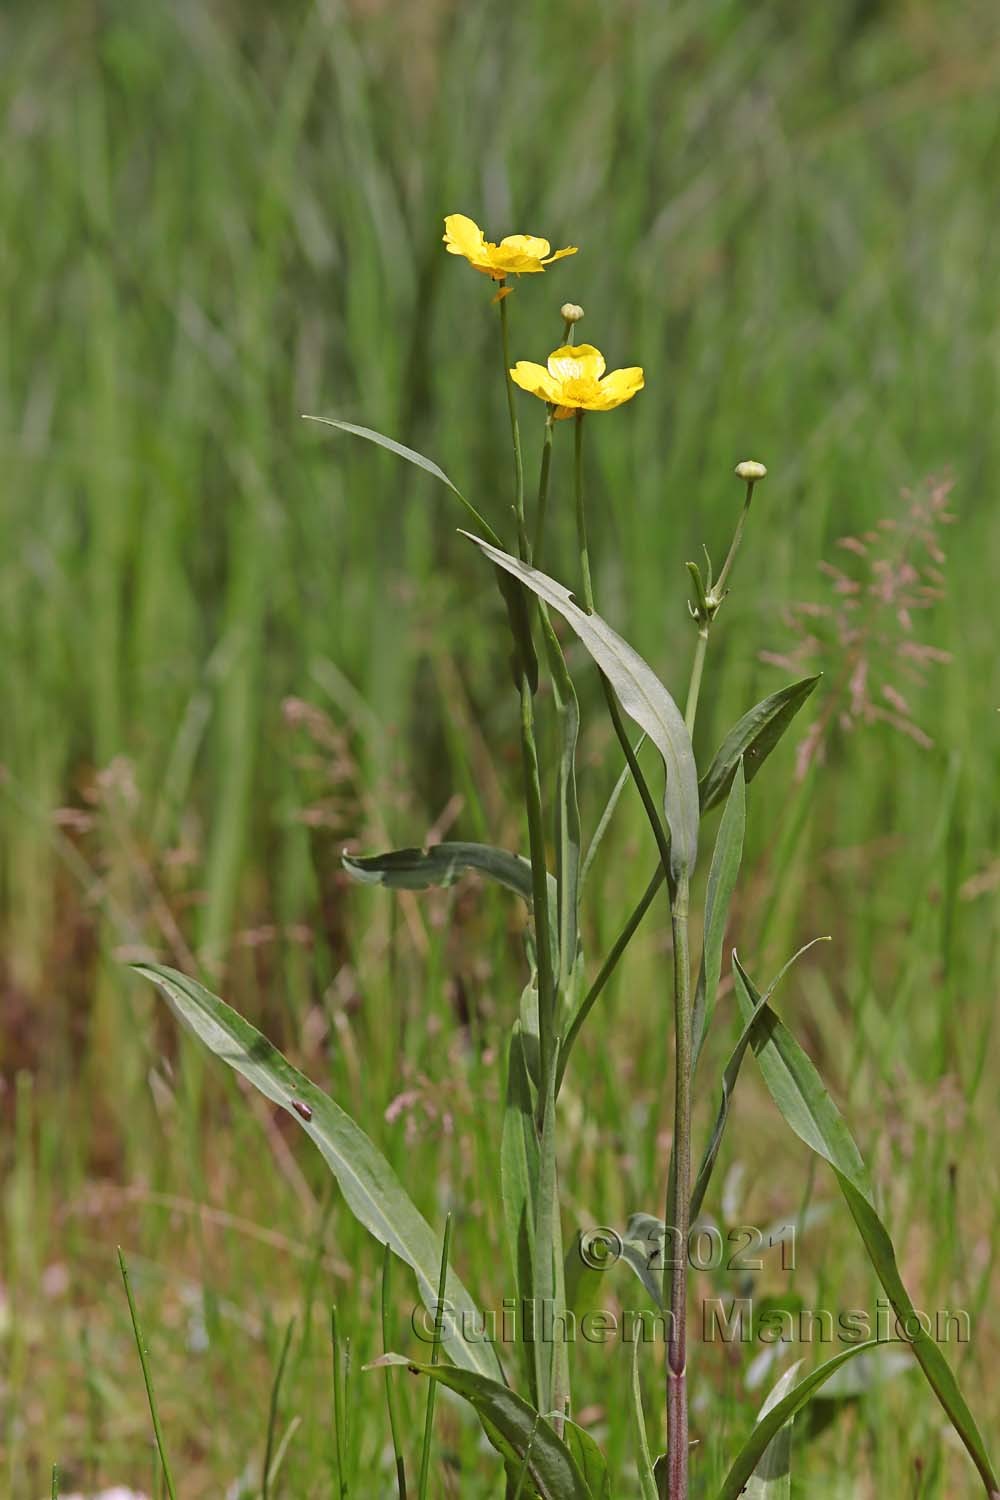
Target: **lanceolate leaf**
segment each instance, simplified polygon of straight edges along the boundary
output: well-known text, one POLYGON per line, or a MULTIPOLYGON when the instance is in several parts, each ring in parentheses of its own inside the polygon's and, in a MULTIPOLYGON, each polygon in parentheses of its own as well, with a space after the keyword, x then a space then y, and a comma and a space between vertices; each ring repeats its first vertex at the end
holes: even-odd
POLYGON ((594 1500, 611 1500, 611 1485, 606 1460, 594 1438, 586 1431, 570 1420, 566 1421, 564 1432, 564 1441, 576 1463, 594 1500))
POLYGON ((697 776, 690 737, 675 702, 647 663, 596 613, 588 614, 576 603, 570 591, 552 578, 477 538, 469 536, 490 560, 527 586, 567 620, 613 688, 623 708, 657 745, 666 767, 665 813, 671 836, 672 877, 676 880, 692 872, 696 859, 699 812, 697 776))
POLYGON ((693 1223, 700 1213, 722 1141, 729 1113, 733 1093, 745 1053, 754 1031, 755 1015, 745 1025, 731 1054, 723 1073, 721 1099, 711 1135, 705 1149, 691 1195, 690 1218, 693 1223))
POLYGON ((745 779, 741 760, 737 765, 718 831, 707 883, 703 950, 694 1003, 692 1028, 693 1068, 697 1067, 701 1049, 713 1015, 721 969, 722 953, 729 908, 741 864, 746 820, 745 779))
MULTIPOLYGON (((744 1492, 746 1500, 791 1500, 791 1453, 792 1419, 788 1420, 770 1441, 757 1464, 744 1492)), ((786 1370, 769 1393, 760 1411, 758 1421, 767 1415, 794 1387, 801 1364, 801 1359, 786 1370)))
POLYGON ((418 452, 372 429, 342 420, 304 414, 304 419, 334 428, 354 436, 360 437, 377 445, 421 469, 442 483, 455 494, 466 510, 489 538, 499 547, 501 541, 488 523, 443 470, 435 463, 418 452))
POLYGON ((844 1363, 865 1351, 893 1347, 890 1343, 874 1340, 847 1348, 807 1375, 786 1395, 773 1406, 766 1405, 758 1421, 736 1458, 718 1495, 717 1500, 737 1500, 747 1492, 747 1484, 768 1447, 782 1429, 806 1403, 817 1389, 837 1371, 844 1363))
POLYGON ((390 1364, 405 1365, 412 1371, 438 1381, 461 1396, 472 1405, 494 1439, 499 1439, 501 1450, 508 1460, 522 1460, 528 1452, 527 1470, 530 1480, 543 1500, 596 1500, 569 1448, 529 1403, 502 1384, 467 1370, 446 1366, 415 1363, 402 1355, 390 1354, 374 1362, 374 1367, 390 1364))
POLYGON ((726 795, 738 762, 743 759, 746 783, 750 783, 820 679, 820 674, 796 682, 768 696, 741 718, 727 736, 699 785, 701 812, 706 812, 726 795))
MULTIPOLYGON (((443 1243, 416 1208, 386 1160, 363 1131, 332 1099, 308 1080, 266 1038, 233 1009, 194 980, 173 969, 153 964, 136 964, 134 969, 159 987, 177 1017, 213 1052, 275 1103, 284 1107, 313 1141, 337 1179, 348 1206, 363 1226, 414 1269, 425 1306, 432 1310, 436 1302, 443 1243)), ((494 1346, 474 1336, 483 1321, 470 1295, 452 1271, 448 1271, 447 1294, 451 1308, 446 1353, 465 1369, 502 1381, 503 1374, 494 1346)))
MULTIPOLYGON (((438 465, 418 452, 372 429, 341 420, 306 415, 305 419, 319 423, 367 440, 416 466, 445 485, 458 499, 468 514, 491 543, 498 547, 502 546, 501 539, 478 510, 438 465)), ((503 575, 499 574, 500 587, 507 606, 510 623, 520 661, 526 672, 533 693, 537 690, 537 661, 531 639, 530 624, 522 591, 510 587, 503 575)))
POLYGON ((924 1330, 900 1276, 891 1239, 877 1211, 866 1167, 846 1125, 814 1066, 795 1039, 760 996, 734 954, 734 973, 737 998, 745 1022, 757 1013, 751 1044, 770 1094, 788 1124, 800 1138, 832 1166, 876 1272, 917 1361, 977 1467, 989 1495, 1000 1489, 1000 1485, 978 1428, 948 1364, 931 1334, 924 1330))
MULTIPOLYGON (((454 841, 430 846, 426 849, 406 848, 371 856, 342 855, 344 870, 359 883, 381 885, 391 889, 421 890, 452 885, 465 871, 474 870, 492 879, 521 897, 531 909, 533 902, 531 864, 520 856, 481 843, 454 841)), ((553 961, 557 958, 555 945, 558 931, 558 896, 556 879, 548 874, 549 926, 553 941, 553 961)))
MULTIPOLYGON (((694 1221, 700 1213, 722 1141, 730 1110, 733 1094, 746 1050, 754 1034, 756 1015, 756 1011, 746 1022, 723 1072, 721 1098, 712 1133, 706 1147, 692 1192, 690 1208, 690 1221, 694 1221)), ((828 939, 818 938, 805 945, 784 965, 768 987, 763 997, 763 1004, 768 1001, 793 963, 814 945, 828 939)))
POLYGON ((483 844, 463 842, 446 842, 425 848, 405 848, 371 856, 342 855, 342 864, 347 873, 361 883, 382 885, 394 889, 424 890, 434 886, 449 886, 466 870, 474 869, 487 875, 522 897, 530 907, 532 903, 531 867, 528 861, 519 856, 483 844))

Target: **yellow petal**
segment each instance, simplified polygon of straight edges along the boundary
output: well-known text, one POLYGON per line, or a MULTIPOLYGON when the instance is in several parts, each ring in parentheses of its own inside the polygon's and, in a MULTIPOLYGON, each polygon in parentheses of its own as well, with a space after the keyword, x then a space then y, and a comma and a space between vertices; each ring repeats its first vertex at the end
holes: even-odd
POLYGON ((558 401, 560 394, 560 385, 543 366, 533 362, 519 361, 509 372, 512 381, 521 388, 549 402, 558 401))
POLYGON ((540 272, 544 269, 541 262, 536 256, 527 254, 516 247, 502 243, 492 249, 490 253, 491 262, 501 274, 520 274, 540 272))
POLYGON ((605 371, 605 361, 603 355, 594 346, 587 344, 562 346, 550 355, 547 362, 549 372, 559 381, 582 380, 597 381, 605 371))
POLYGON ((503 238, 498 248, 509 249, 519 254, 541 261, 550 254, 550 242, 544 238, 527 235, 511 235, 503 238))
POLYGON ((558 250, 545 260, 545 264, 550 264, 553 262, 573 254, 577 253, 578 247, 572 246, 568 246, 558 250))
POLYGON ((467 215, 453 214, 445 218, 445 233, 443 238, 449 253, 462 255, 471 261, 483 261, 485 254, 485 241, 483 231, 467 215))
POLYGON ((610 410, 629 400, 644 387, 644 373, 642 367, 628 367, 609 373, 600 383, 598 396, 592 404, 588 402, 588 409, 605 411, 610 410))

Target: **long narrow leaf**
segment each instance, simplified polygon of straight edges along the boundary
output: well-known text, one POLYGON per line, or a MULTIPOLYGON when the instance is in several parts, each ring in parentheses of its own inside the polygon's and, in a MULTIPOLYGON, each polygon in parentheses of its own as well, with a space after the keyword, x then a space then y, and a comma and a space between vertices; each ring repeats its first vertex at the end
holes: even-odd
MULTIPOLYGON (((587 849, 583 862, 580 875, 581 885, 585 884, 587 877, 609 827, 623 791, 631 778, 631 766, 627 763, 622 769, 609 797, 587 849)), ((634 752, 637 757, 647 736, 641 734, 634 747, 634 752)))
MULTIPOLYGON (((305 419, 363 438, 416 466, 445 485, 456 497, 490 543, 499 548, 502 544, 500 538, 485 518, 438 465, 418 452, 372 429, 342 420, 306 415, 305 419)), ((530 624, 522 591, 512 587, 501 572, 498 576, 519 658, 529 680, 532 692, 536 692, 538 678, 537 663, 531 638, 530 624)))
POLYGON ((303 414, 306 420, 330 427, 364 439, 392 453, 419 468, 442 483, 455 494, 463 506, 488 538, 496 545, 500 546, 500 539, 479 512, 438 465, 418 452, 372 429, 342 420, 303 414))
MULTIPOLYGON (((315 1143, 339 1183, 344 1198, 357 1220, 415 1270, 424 1306, 433 1309, 437 1299, 437 1282, 443 1244, 416 1208, 387 1161, 359 1126, 329 1097, 289 1063, 273 1045, 237 1012, 194 980, 173 969, 161 965, 137 964, 134 969, 159 987, 177 1018, 213 1052, 269 1099, 286 1109, 315 1143)), ((447 1354, 467 1369, 502 1381, 503 1373, 493 1344, 466 1335, 475 1329, 479 1316, 472 1298, 453 1272, 448 1273, 448 1297, 451 1309, 447 1354)))
POLYGON ((451 885, 469 868, 483 873, 522 897, 530 907, 532 900, 531 868, 529 862, 520 856, 484 844, 456 841, 432 845, 426 848, 404 848, 370 856, 342 855, 344 870, 360 883, 381 885, 393 889, 419 890, 451 885))
POLYGON ((589 1433, 572 1421, 567 1420, 563 1439, 578 1467, 593 1500, 611 1500, 611 1483, 606 1461, 596 1441, 589 1433))
POLYGON ((639 1338, 633 1337, 630 1358, 630 1376, 628 1386, 628 1404, 634 1451, 642 1500, 658 1500, 658 1490, 649 1449, 642 1403, 638 1360, 639 1338))
MULTIPOLYGON (((732 1098, 745 1053, 754 1033, 756 1017, 755 1013, 746 1021, 723 1072, 721 1097, 712 1133, 706 1146, 692 1192, 689 1220, 694 1221, 700 1212, 722 1141, 730 1110, 732 1098)), ((767 1002, 794 962, 817 943, 829 940, 821 937, 812 940, 797 951, 782 968, 764 993, 763 1002, 767 1002)))
POLYGON ((743 760, 746 783, 750 783, 781 738, 788 726, 815 688, 820 678, 819 674, 790 685, 766 697, 738 721, 724 741, 699 786, 701 809, 703 813, 718 803, 726 794, 738 763, 743 760))
POLYGON ((820 1387, 847 1361, 866 1351, 893 1347, 889 1342, 874 1340, 847 1348, 807 1375, 785 1396, 774 1405, 765 1409, 734 1461, 718 1494, 717 1500, 737 1500, 744 1494, 749 1480, 771 1442, 820 1387))
POLYGON ((468 1401, 480 1416, 491 1435, 498 1439, 504 1457, 511 1461, 523 1461, 528 1454, 528 1474, 542 1500, 595 1500, 571 1452, 550 1426, 531 1405, 504 1385, 465 1369, 414 1362, 401 1355, 391 1354, 374 1361, 373 1369, 388 1364, 405 1365, 412 1371, 438 1381, 468 1401))
MULTIPOLYGON (((744 1492, 746 1500, 791 1500, 791 1444, 793 1420, 789 1419, 770 1441, 758 1462, 744 1492)), ((758 1416, 758 1422, 769 1413, 788 1393, 795 1385, 801 1365, 801 1359, 785 1371, 769 1393, 758 1416)))
MULTIPOLYGON (((369 856, 342 855, 342 864, 346 873, 359 883, 377 885, 396 890, 421 890, 451 886, 465 871, 472 870, 484 875, 518 895, 532 908, 533 894, 531 865, 524 857, 477 842, 449 841, 423 848, 409 847, 369 856)), ((557 962, 558 920, 558 889, 555 877, 549 873, 547 885, 549 904, 549 928, 552 939, 553 963, 557 962)))
POLYGON ((567 620, 613 688, 624 709, 656 744, 666 766, 665 813, 671 836, 671 870, 674 880, 691 874, 696 860, 699 813, 697 775, 690 737, 674 700, 644 659, 596 613, 588 614, 576 603, 570 591, 551 577, 465 532, 488 558, 528 587, 567 620))
POLYGON ((892 1241, 877 1211, 871 1183, 859 1150, 814 1066, 790 1032, 760 996, 734 954, 734 971, 738 1003, 746 1021, 756 1012, 756 1022, 751 1043, 767 1088, 787 1123, 800 1138, 832 1166, 874 1268, 924 1374, 979 1471, 987 1492, 992 1495, 1000 1486, 977 1424, 937 1343, 923 1328, 900 1276, 892 1241))

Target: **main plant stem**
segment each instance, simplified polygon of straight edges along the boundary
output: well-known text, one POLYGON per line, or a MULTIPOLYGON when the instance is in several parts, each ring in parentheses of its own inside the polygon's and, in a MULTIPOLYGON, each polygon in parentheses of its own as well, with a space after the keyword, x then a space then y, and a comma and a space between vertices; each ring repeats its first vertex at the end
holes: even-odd
POLYGON ((667 1356, 668 1500, 688 1500, 688 1408, 686 1374, 687 1327, 687 1285, 691 1155, 692 1014, 688 936, 688 882, 685 874, 671 892, 674 977, 675 1027, 675 1083, 672 1193, 668 1190, 665 1249, 664 1280, 664 1304, 669 1303, 667 1356))

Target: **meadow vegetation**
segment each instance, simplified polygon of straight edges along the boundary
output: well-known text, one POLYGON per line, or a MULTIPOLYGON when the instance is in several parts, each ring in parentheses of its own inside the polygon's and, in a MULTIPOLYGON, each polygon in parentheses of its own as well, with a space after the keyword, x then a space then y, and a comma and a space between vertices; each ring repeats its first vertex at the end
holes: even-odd
MULTIPOLYGON (((435 458, 511 545, 509 436, 488 283, 448 263, 440 220, 460 208, 501 233, 531 228, 581 252, 516 289, 514 358, 541 359, 561 341, 560 303, 576 300, 611 366, 642 364, 647 388, 626 412, 590 423, 585 480, 598 606, 684 703, 693 647, 684 562, 727 547, 742 498, 731 467, 751 454, 768 462, 706 673, 694 738, 702 767, 739 714, 794 675, 822 669, 823 681, 757 780, 729 937, 761 983, 801 944, 829 932, 786 979, 777 1004, 852 1124, 918 1306, 968 1311, 972 1338, 946 1351, 987 1434, 1000 1418, 992 1327, 1000 1186, 992 1143, 1000 869, 996 788, 997 369, 994 194, 999 66, 986 5, 626 6, 65 4, 7 7, 1 19, 5 308, 0 649, 8 709, 0 721, 0 1217, 0 1490, 38 1500, 58 1459, 69 1491, 122 1483, 156 1494, 149 1415, 114 1251, 124 1246, 179 1495, 260 1494, 271 1404, 276 1496, 334 1494, 329 1309, 337 1304, 349 1432, 342 1475, 351 1496, 393 1493, 383 1374, 361 1368, 383 1350, 380 1248, 352 1218, 300 1132, 179 1033, 127 961, 154 958, 204 978, 361 1122, 437 1231, 452 1213, 451 1264, 488 1307, 506 1293, 498 1180, 501 1057, 525 978, 520 916, 506 894, 472 877, 443 890, 390 895, 350 884, 340 854, 460 838, 522 850, 517 726, 500 597, 446 490, 383 451, 300 421, 304 411, 365 423, 435 458), (843 606, 862 600, 860 634, 843 606)), ((662 1002, 671 953, 665 910, 653 909, 581 1036, 560 1104, 564 1233, 662 1211, 674 1038, 662 1002)), ((706 1205, 723 1225, 800 1223, 794 1272, 772 1262, 754 1290, 800 1308, 874 1307, 879 1290, 830 1178, 793 1139, 748 1066, 706 1205)), ((816 1401, 798 1421, 792 1494, 942 1497, 977 1492, 975 1473, 910 1365, 816 1401)), ((761 1345, 698 1346, 690 1393, 699 1493, 714 1494, 766 1391, 797 1348, 766 1370, 761 1345)), ((594 867, 582 915, 585 952, 604 953, 647 884, 656 855, 638 796, 627 787, 594 867)), ((627 1351, 612 1341, 576 1349, 575 1409, 618 1475, 630 1472, 627 1351)), ((621 767, 595 672, 565 636, 582 711, 579 775, 583 824, 592 831, 621 767)), ((437 1404, 431 1494, 496 1494, 497 1470, 477 1424, 443 1393, 437 1404)), ((556 444, 545 567, 575 585, 572 443, 556 444)), ((725 981, 694 1100, 697 1141, 709 1131, 740 1011, 725 981)), ((410 1273, 395 1266, 387 1346, 412 1352, 410 1273)), ((418 1451, 426 1388, 397 1372, 400 1428, 418 1451)), ((634 1307, 636 1282, 621 1265, 599 1276, 600 1306, 634 1307)), ((663 1384, 659 1354, 641 1368, 651 1427, 663 1384)), ((697 1296, 733 1295, 732 1280, 704 1272, 697 1296)))

